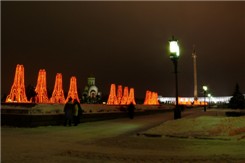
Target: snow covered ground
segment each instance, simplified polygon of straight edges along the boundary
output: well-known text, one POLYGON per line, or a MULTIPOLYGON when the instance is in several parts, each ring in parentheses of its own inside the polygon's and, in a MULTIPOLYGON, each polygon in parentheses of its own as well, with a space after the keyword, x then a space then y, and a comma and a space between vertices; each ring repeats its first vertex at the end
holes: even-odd
POLYGON ((209 110, 203 113, 202 109, 193 109, 182 112, 182 119, 177 120, 173 120, 173 113, 169 112, 158 114, 136 117, 133 119, 124 118, 104 121, 91 122, 83 123, 76 127, 53 126, 32 128, 22 128, 2 127, 1 132, 1 136, 2 140, 1 145, 2 154, 1 158, 2 162, 13 163, 18 162, 22 163, 57 162, 93 162, 97 163, 106 162, 112 163, 135 162, 199 162, 236 162, 241 163, 245 162, 245 117, 224 117, 224 110, 209 110))
POLYGON ((160 125, 143 132, 142 134, 156 136, 178 137, 183 138, 190 138, 211 139, 215 139, 232 140, 230 139, 240 140, 245 139, 245 116, 237 117, 226 117, 221 113, 218 115, 217 111, 212 110, 205 113, 200 113, 195 115, 191 115, 184 118, 173 121, 168 121, 160 125))

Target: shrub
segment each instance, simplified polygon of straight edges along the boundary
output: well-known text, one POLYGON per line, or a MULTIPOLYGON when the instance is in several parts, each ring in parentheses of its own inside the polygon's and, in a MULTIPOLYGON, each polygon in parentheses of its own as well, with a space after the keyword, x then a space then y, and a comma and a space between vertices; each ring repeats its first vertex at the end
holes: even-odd
POLYGON ((244 96, 240 91, 239 86, 240 85, 236 84, 235 90, 233 94, 233 97, 230 99, 229 104, 229 108, 236 109, 244 109, 245 107, 245 100, 244 96))

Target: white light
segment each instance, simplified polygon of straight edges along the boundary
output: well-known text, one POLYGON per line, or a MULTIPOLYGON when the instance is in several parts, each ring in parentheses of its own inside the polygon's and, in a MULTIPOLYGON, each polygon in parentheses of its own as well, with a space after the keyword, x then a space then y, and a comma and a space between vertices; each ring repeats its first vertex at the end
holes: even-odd
POLYGON ((172 53, 176 53, 176 56, 179 56, 179 47, 177 41, 170 41, 170 52, 172 53))
POLYGON ((203 86, 203 90, 206 91, 207 91, 208 87, 207 89, 207 86, 203 86))

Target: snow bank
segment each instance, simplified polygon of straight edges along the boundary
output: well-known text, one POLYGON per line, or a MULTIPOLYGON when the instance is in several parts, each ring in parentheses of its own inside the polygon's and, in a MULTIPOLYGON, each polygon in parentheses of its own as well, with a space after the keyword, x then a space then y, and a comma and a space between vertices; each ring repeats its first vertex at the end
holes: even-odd
POLYGON ((155 127, 143 132, 142 134, 149 135, 157 135, 173 137, 192 138, 217 139, 222 139, 226 140, 232 139, 234 138, 239 140, 244 139, 245 139, 245 118, 244 116, 240 117, 235 117, 213 116, 199 116, 197 117, 192 117, 175 120, 168 121, 156 127, 155 127))

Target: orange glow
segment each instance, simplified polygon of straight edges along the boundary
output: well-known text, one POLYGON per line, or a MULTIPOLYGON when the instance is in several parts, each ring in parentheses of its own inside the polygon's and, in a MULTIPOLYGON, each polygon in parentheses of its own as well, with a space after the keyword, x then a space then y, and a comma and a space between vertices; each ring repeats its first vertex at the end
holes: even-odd
POLYGON ((77 91, 77 86, 76 77, 74 76, 73 75, 70 79, 70 85, 68 95, 66 101, 67 102, 70 97, 74 100, 76 99, 79 103, 80 103, 80 102, 77 91))
POLYGON ((49 102, 47 93, 46 78, 46 71, 44 69, 40 69, 39 72, 38 76, 37 83, 35 90, 35 92, 37 93, 36 100, 34 100, 38 103, 47 103, 49 102))
POLYGON ((134 94, 134 88, 130 88, 130 91, 128 95, 128 87, 124 87, 123 97, 122 94, 122 86, 120 85, 118 86, 117 95, 116 94, 116 86, 115 84, 111 84, 110 92, 109 97, 107 103, 109 105, 127 105, 131 103, 136 104, 134 94))
POLYGON ((147 90, 146 93, 144 103, 144 105, 148 105, 150 101, 151 95, 151 91, 147 90))
POLYGON ((146 92, 146 94, 144 104, 145 105, 159 105, 158 97, 158 93, 149 91, 148 89, 146 92))
POLYGON ((129 95, 127 102, 127 104, 134 103, 132 104, 136 105, 134 94, 134 88, 130 88, 129 95))
POLYGON ((123 96, 121 100, 121 105, 126 105, 127 104, 128 96, 128 87, 126 87, 128 86, 124 87, 123 96))
POLYGON ((189 100, 188 100, 185 98, 183 98, 179 97, 179 104, 182 105, 190 105, 188 106, 192 105, 197 106, 201 106, 208 105, 208 104, 206 101, 205 103, 202 101, 194 100, 193 102, 189 100))
POLYGON ((64 94, 62 82, 62 75, 61 73, 57 73, 56 76, 56 78, 54 88, 51 99, 50 100, 51 103, 65 103, 65 99, 64 94))
POLYGON ((111 84, 109 97, 107 103, 109 105, 117 105, 118 103, 116 95, 116 85, 115 84, 111 84))
POLYGON ((117 100, 119 104, 121 103, 122 95, 122 85, 118 85, 117 94, 117 100))
POLYGON ((14 80, 13 84, 11 88, 10 94, 7 96, 6 101, 7 102, 30 102, 27 99, 25 91, 24 76, 24 66, 18 64, 16 68, 14 80))

